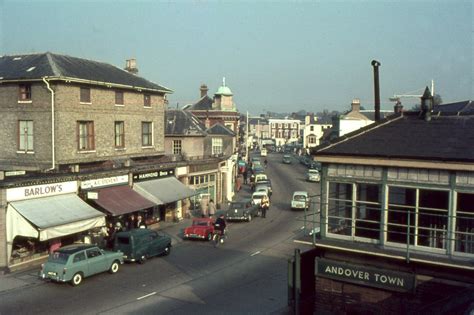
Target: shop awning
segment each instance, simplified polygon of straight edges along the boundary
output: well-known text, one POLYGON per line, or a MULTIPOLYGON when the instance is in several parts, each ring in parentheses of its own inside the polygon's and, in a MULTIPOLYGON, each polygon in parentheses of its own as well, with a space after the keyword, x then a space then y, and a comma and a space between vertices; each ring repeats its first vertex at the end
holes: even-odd
POLYGON ((98 227, 105 226, 105 215, 99 211, 90 206, 75 194, 66 194, 62 195, 11 202, 7 208, 7 242, 12 242, 15 236, 22 236, 38 238, 41 241, 72 234, 98 227))
POLYGON ((93 201, 98 205, 115 216, 121 215, 138 211, 146 209, 152 207, 157 204, 147 199, 126 185, 116 186, 100 189, 98 191, 98 199, 93 201))
POLYGON ((173 202, 187 198, 196 195, 195 190, 189 188, 185 185, 180 182, 177 178, 173 177, 166 177, 164 178, 147 181, 135 183, 133 189, 139 193, 146 198, 158 204, 165 204, 173 202))

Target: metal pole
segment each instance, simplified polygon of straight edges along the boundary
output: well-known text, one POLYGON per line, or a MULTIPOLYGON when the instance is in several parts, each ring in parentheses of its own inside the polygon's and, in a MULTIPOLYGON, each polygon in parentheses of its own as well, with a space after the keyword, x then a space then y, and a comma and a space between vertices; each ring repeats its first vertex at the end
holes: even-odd
POLYGON ((295 249, 295 271, 294 275, 295 281, 295 294, 294 292, 295 300, 295 304, 294 302, 295 308, 294 313, 295 315, 299 315, 300 313, 300 303, 301 283, 301 262, 300 251, 299 249, 295 249))
POLYGON ((375 112, 375 121, 379 121, 380 119, 380 95, 379 78, 379 74, 378 67, 382 64, 376 60, 372 60, 371 65, 372 63, 374 74, 374 92, 375 102, 374 106, 375 112))
POLYGON ((247 110, 246 123, 246 138, 245 142, 246 148, 246 161, 248 164, 249 160, 248 146, 249 130, 249 114, 247 110))
POLYGON ((410 260, 409 243, 410 245, 410 218, 411 216, 409 212, 407 210, 408 215, 407 232, 407 245, 406 260, 408 264, 410 260))

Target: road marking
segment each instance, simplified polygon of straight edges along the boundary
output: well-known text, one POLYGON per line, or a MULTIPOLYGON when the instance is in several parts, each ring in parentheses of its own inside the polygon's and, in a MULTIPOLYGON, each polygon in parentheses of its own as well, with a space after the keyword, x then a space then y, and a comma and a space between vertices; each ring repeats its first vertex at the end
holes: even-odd
POLYGON ((261 251, 258 251, 250 255, 253 256, 257 255, 261 253, 261 251))
POLYGON ((158 292, 153 292, 151 293, 137 298, 137 300, 140 300, 156 294, 158 292))

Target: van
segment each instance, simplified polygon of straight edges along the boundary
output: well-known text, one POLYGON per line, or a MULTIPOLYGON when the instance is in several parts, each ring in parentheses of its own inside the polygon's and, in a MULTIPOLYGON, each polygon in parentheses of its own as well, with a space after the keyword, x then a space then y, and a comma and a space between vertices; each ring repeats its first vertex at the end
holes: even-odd
POLYGON ((121 251, 124 255, 123 257, 125 261, 144 263, 148 258, 160 255, 169 255, 171 248, 171 238, 163 233, 147 229, 140 228, 138 229, 133 229, 128 231, 118 232, 115 237, 114 248, 115 251, 121 251))
POLYGON ((308 192, 304 191, 295 191, 292 198, 291 203, 291 210, 308 210, 310 202, 309 195, 308 197, 308 192))

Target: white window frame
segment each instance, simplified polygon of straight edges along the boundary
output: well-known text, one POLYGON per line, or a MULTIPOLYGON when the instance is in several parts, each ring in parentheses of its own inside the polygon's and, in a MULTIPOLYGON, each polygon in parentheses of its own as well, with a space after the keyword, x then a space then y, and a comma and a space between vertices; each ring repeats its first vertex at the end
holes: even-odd
POLYGON ((30 154, 34 153, 34 125, 33 120, 18 120, 18 149, 17 153, 23 153, 30 154))

